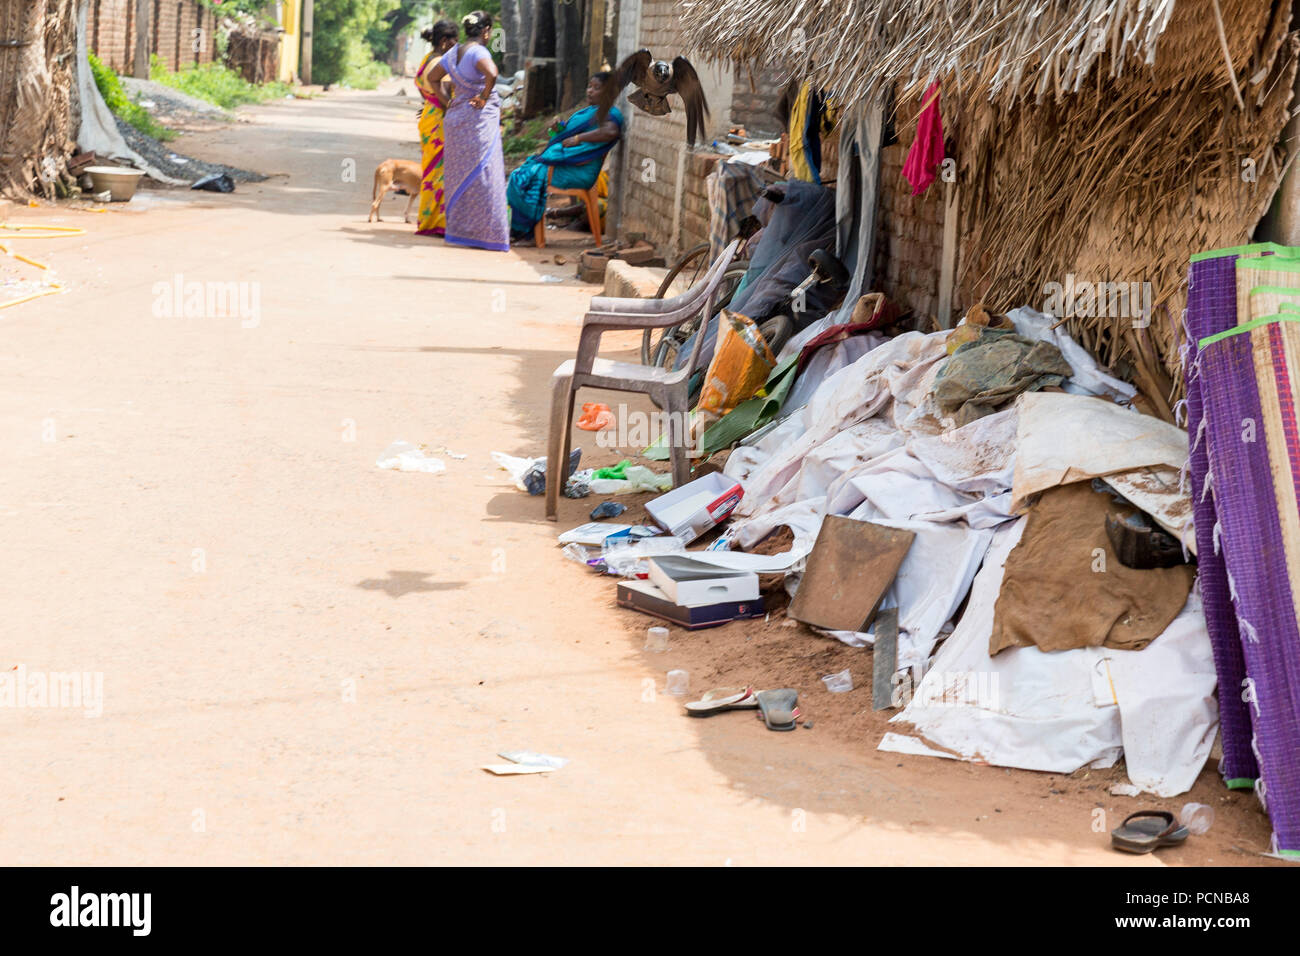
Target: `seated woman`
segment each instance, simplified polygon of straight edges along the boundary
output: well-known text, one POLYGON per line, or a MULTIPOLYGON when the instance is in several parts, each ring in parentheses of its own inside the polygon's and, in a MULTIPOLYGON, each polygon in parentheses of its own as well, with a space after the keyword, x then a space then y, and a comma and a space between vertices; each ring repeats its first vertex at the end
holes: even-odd
POLYGON ((595 120, 599 93, 611 74, 603 72, 592 75, 586 90, 588 105, 575 113, 564 123, 552 128, 553 138, 542 152, 530 157, 510 175, 507 186, 507 201, 510 207, 512 239, 532 237, 534 227, 545 217, 548 171, 552 170, 551 185, 563 189, 588 189, 594 186, 600 174, 605 154, 615 145, 622 134, 624 119, 616 107, 611 108, 604 122, 598 126, 595 120))

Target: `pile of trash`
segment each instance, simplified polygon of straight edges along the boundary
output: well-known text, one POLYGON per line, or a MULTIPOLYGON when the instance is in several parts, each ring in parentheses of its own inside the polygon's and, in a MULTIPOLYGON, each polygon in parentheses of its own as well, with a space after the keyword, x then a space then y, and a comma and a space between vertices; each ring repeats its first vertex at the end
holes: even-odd
MULTIPOLYGON (((1107 374, 1049 316, 1025 307, 995 318, 977 310, 954 331, 846 336, 797 366, 781 420, 733 450, 722 473, 707 474, 646 504, 657 528, 593 522, 560 535, 566 557, 619 577, 618 602, 692 629, 764 613, 756 575, 783 574, 792 617, 854 647, 877 644, 876 675, 911 688, 878 749, 1061 773, 1114 766, 1123 756, 1130 781, 1141 790, 1168 797, 1190 789, 1209 755, 1218 728, 1215 669, 1195 579, 1190 497, 1179 476, 1189 454, 1184 431, 1134 408, 1135 388, 1107 374), (782 528, 793 544, 779 554, 746 553, 782 528), (704 550, 687 550, 702 534, 720 524, 726 527, 704 550)), ((799 356, 808 337, 800 335, 777 356, 777 370, 799 356)), ((524 465, 544 481, 544 462, 507 465, 523 488, 524 465)))

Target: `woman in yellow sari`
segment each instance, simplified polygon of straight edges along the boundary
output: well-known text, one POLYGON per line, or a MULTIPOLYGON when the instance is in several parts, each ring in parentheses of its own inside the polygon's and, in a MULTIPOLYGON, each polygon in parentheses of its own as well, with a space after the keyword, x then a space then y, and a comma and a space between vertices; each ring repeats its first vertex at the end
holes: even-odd
POLYGON ((426 102, 420 114, 418 125, 422 147, 422 179, 417 228, 417 235, 443 236, 445 229, 445 208, 443 186, 443 116, 451 96, 451 84, 445 79, 436 85, 429 82, 425 75, 428 68, 458 42, 458 30, 453 22, 442 20, 420 34, 432 46, 432 50, 424 59, 417 72, 415 82, 426 102))

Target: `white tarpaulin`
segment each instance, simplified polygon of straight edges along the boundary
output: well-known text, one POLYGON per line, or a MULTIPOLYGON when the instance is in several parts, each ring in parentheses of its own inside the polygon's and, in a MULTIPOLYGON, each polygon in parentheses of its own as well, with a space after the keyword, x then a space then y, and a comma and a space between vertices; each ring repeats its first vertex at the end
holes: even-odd
POLYGON ((1180 469, 1188 458, 1187 434, 1172 424, 1101 399, 1061 393, 1038 392, 1021 395, 1017 401, 1019 416, 1012 505, 1019 512, 1030 495, 1055 486, 1155 466, 1180 469))
MULTIPOLYGON (((1021 536, 1026 518, 996 530, 959 624, 938 652, 909 704, 893 721, 911 724, 924 741, 972 760, 1025 769, 1069 773, 1086 766, 1111 767, 1123 752, 1130 779, 1143 790, 1169 797, 1188 790, 1207 759, 1217 728, 1214 665, 1198 595, 1194 590, 1183 611, 1155 641, 1140 651, 1085 648, 1047 653, 1032 647, 1011 648, 991 658, 988 650, 1004 563, 1021 536)), ((882 740, 879 750, 916 752, 893 737, 882 740)))
MULTIPOLYGON (((747 492, 732 529, 734 547, 749 548, 783 525, 794 531, 794 545, 783 556, 749 558, 799 574, 827 513, 907 528, 918 534, 882 604, 900 608, 899 669, 928 672, 899 721, 911 721, 926 742, 890 733, 880 749, 930 753, 929 743, 969 759, 1056 773, 1112 765, 1125 753, 1132 782, 1160 796, 1186 791, 1204 764, 1217 724, 1214 666, 1196 591, 1168 629, 1140 652, 1090 648, 1048 653, 1032 648, 1011 648, 990 659, 988 648, 1005 559, 1019 539, 1026 519, 1016 518, 1011 503, 1058 484, 1102 476, 1115 490, 1174 531, 1191 501, 1177 486, 1177 471, 1187 456, 1187 437, 1179 429, 1111 401, 1131 398, 1132 388, 1105 375, 1082 349, 1038 312, 1017 309, 1013 316, 1019 333, 1058 345, 1074 370, 1068 393, 1030 393, 1013 406, 957 429, 944 429, 932 399, 933 380, 946 356, 946 333, 900 335, 821 381, 808 403, 752 447, 736 449, 725 469, 747 492), (948 630, 952 632, 936 653, 932 648, 948 630), (967 602, 954 628, 952 617, 967 602)), ((872 642, 870 633, 825 632, 856 647, 872 642)))

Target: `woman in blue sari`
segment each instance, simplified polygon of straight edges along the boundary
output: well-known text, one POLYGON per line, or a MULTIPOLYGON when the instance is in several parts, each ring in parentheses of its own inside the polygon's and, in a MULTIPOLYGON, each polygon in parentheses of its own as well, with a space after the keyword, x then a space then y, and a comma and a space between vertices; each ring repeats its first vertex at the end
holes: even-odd
POLYGON ((597 101, 604 83, 610 79, 608 71, 592 75, 586 90, 588 105, 574 114, 556 130, 550 142, 542 152, 530 157, 510 175, 507 187, 507 201, 510 207, 512 239, 532 237, 535 226, 545 215, 548 171, 552 170, 550 184, 560 189, 588 189, 594 186, 600 174, 605 155, 615 146, 622 133, 624 120, 617 107, 611 108, 603 124, 596 124, 597 101))

